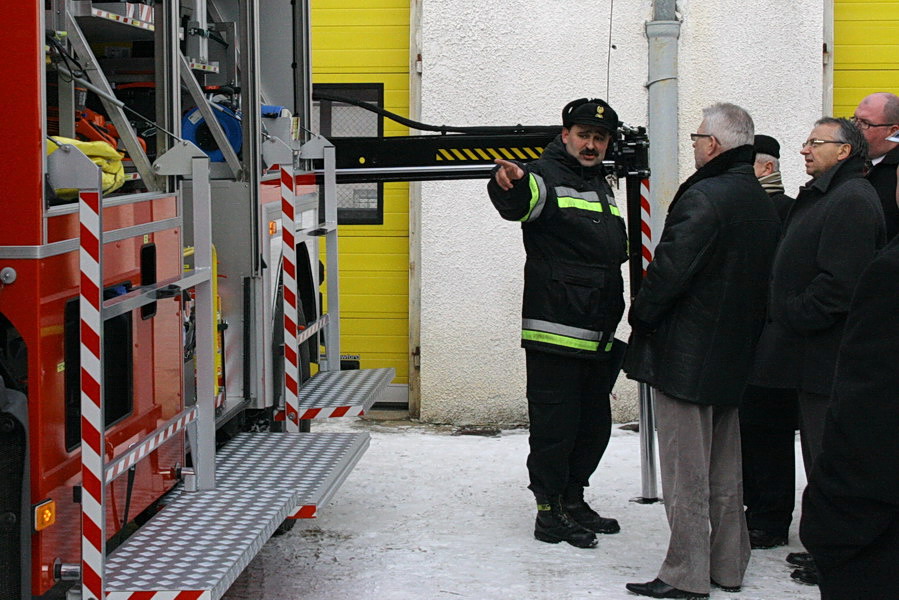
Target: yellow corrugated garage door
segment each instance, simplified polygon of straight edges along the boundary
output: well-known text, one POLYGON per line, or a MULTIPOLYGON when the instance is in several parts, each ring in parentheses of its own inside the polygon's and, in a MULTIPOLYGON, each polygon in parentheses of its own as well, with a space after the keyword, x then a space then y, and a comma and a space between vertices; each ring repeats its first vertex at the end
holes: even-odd
MULTIPOLYGON (((359 358, 361 368, 394 367, 397 375, 394 384, 408 385, 409 255, 409 184, 389 183, 383 185, 383 225, 340 225, 340 263, 341 355, 359 358)), ((388 110, 405 116, 409 114, 409 42, 410 8, 407 0, 312 0, 312 63, 314 84, 381 84, 383 88, 383 106, 388 110)), ((384 135, 408 135, 408 129, 385 119, 384 135)), ((389 399, 398 399, 395 389, 389 399)))
POLYGON ((860 100, 871 92, 888 91, 899 94, 899 0, 834 0, 834 116, 851 116, 860 100))

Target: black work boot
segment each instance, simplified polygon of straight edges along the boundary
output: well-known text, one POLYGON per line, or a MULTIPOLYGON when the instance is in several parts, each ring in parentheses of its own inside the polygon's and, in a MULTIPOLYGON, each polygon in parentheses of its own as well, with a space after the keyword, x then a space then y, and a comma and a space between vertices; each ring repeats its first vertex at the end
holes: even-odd
POLYGON ((582 488, 568 490, 563 497, 563 507, 568 514, 583 527, 596 533, 607 534, 619 533, 620 529, 619 523, 615 519, 602 517, 585 502, 582 488))
POLYGON ((534 533, 536 539, 550 543, 557 543, 564 541, 574 546, 582 548, 593 548, 598 544, 595 534, 581 526, 566 513, 562 506, 561 497, 552 498, 539 498, 537 504, 537 514, 534 533))

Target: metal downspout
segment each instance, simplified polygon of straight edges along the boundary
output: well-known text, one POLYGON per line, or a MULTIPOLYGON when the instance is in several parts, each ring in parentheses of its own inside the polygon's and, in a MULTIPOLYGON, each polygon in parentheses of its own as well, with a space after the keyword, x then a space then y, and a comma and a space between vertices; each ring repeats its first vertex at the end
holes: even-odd
MULTIPOLYGON (((660 235, 665 213, 663 209, 674 195, 678 185, 678 73, 677 69, 680 23, 676 18, 675 0, 656 0, 654 4, 653 21, 645 23, 648 42, 648 81, 649 103, 648 107, 649 159, 651 174, 650 195, 652 240, 649 249, 652 253, 660 235)), ((647 503, 658 501, 653 390, 646 384, 639 385, 640 407, 641 471, 642 494, 636 501, 647 503)))

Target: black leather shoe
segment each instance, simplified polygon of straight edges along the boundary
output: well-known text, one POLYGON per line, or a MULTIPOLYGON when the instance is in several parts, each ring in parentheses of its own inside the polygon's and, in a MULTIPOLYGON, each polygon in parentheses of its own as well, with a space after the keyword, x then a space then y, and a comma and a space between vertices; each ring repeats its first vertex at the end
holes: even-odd
POLYGON ((815 563, 813 558, 810 553, 804 552, 794 552, 788 554, 786 558, 786 562, 792 565, 803 568, 811 569, 815 569, 815 563))
POLYGON ((817 571, 813 569, 797 568, 791 574, 791 578, 800 583, 807 585, 818 585, 818 578, 817 571))
POLYGON ((733 593, 737 593, 741 591, 741 586, 725 586, 718 583, 712 579, 710 579, 710 583, 712 587, 720 589, 725 592, 733 593))
POLYGON ((749 534, 750 544, 752 549, 768 549, 786 545, 788 541, 786 536, 775 535, 763 530, 757 529, 750 529, 749 534))
POLYGON ((682 590, 675 588, 657 578, 652 581, 645 583, 629 583, 625 586, 628 591, 635 594, 654 598, 675 599, 700 600, 707 600, 709 595, 682 590))

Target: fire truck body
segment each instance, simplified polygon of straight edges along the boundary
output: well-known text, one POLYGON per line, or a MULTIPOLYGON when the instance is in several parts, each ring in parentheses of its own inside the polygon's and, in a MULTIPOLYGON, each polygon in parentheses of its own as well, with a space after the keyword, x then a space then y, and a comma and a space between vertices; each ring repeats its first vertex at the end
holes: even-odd
POLYGON ((295 52, 308 52, 308 3, 187 0, 159 3, 15 2, 0 26, 25 58, 0 64, 4 93, 21 105, 7 131, 16 143, 2 147, 5 225, 0 233, 0 475, 0 597, 168 597, 182 593, 217 599, 285 518, 315 517, 367 448, 367 434, 310 434, 299 419, 362 414, 394 376, 391 369, 340 373, 338 355, 336 212, 327 193, 320 197, 312 167, 327 171, 324 188, 333 190, 333 146, 309 134, 299 135, 290 114, 308 114, 308 54, 297 68, 295 52), (81 93, 113 127, 101 131, 125 153, 125 186, 103 194, 100 165, 66 139, 92 130, 78 125, 87 113, 81 93), (328 315, 319 307, 319 243, 323 238, 327 255, 328 315), (311 358, 320 372, 308 382, 311 358), (260 45, 273 54, 260 61, 260 45))

